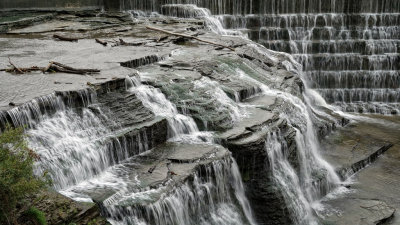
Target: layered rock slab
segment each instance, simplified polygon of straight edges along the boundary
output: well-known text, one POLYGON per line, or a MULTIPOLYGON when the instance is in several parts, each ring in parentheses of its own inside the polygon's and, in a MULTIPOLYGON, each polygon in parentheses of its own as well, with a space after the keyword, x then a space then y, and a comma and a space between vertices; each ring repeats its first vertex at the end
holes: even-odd
POLYGON ((400 207, 398 195, 399 180, 400 174, 398 169, 399 165, 399 121, 398 116, 375 116, 371 115, 352 122, 348 127, 340 129, 328 137, 323 143, 327 151, 322 153, 328 161, 333 162, 337 169, 346 168, 344 175, 351 175, 355 173, 350 179, 346 185, 348 189, 344 194, 340 195, 335 199, 326 199, 322 200, 333 208, 321 213, 325 220, 334 224, 347 224, 351 223, 358 224, 397 224, 400 218, 398 214, 400 207), (359 162, 364 160, 365 163, 360 164, 359 162))

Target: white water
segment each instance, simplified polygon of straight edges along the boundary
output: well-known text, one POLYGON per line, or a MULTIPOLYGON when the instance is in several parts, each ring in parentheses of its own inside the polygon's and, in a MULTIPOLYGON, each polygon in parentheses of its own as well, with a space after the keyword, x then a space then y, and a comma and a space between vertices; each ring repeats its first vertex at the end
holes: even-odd
POLYGON ((179 113, 175 105, 167 99, 163 93, 159 89, 146 85, 142 85, 139 77, 127 77, 126 80, 128 90, 133 92, 141 100, 144 105, 148 108, 157 116, 165 117, 168 121, 169 127, 169 138, 172 138, 172 141, 182 141, 205 142, 211 143, 212 139, 212 134, 208 132, 200 132, 194 120, 190 117, 179 113))
POLYGON ((201 8, 193 4, 168 4, 162 6, 162 12, 168 16, 182 17, 187 18, 197 18, 204 19, 207 28, 213 32, 222 35, 241 35, 241 33, 237 31, 233 30, 224 29, 223 25, 219 19, 211 14, 210 10, 206 8, 201 8))
POLYGON ((240 121, 246 114, 245 110, 236 102, 229 98, 226 93, 222 90, 220 85, 218 82, 210 80, 208 77, 202 77, 201 79, 194 81, 194 88, 203 92, 208 95, 212 99, 216 99, 214 100, 218 102, 215 104, 219 106, 216 110, 222 113, 226 113, 226 110, 229 114, 231 119, 231 123, 234 124, 240 121))
MULTIPOLYGON (((194 175, 195 181, 180 185, 168 184, 160 189, 142 190, 134 190, 141 185, 136 175, 135 164, 126 160, 132 156, 131 149, 126 146, 135 146, 139 149, 134 154, 145 154, 149 147, 146 133, 137 135, 137 143, 128 145, 113 137, 115 131, 109 130, 103 122, 113 120, 102 114, 96 116, 89 108, 84 108, 80 111, 65 107, 53 115, 45 116, 29 132, 29 146, 36 150, 41 157, 41 161, 37 166, 37 172, 41 174, 45 171, 49 171, 54 183, 54 188, 61 193, 78 201, 92 201, 90 196, 100 194, 102 190, 112 191, 116 193, 104 201, 105 210, 109 212, 110 221, 114 224, 173 224, 208 224, 222 225, 227 224, 255 224, 249 203, 246 197, 240 174, 235 161, 231 157, 213 162, 211 167, 207 167, 207 173, 194 175), (116 204, 128 201, 148 201, 154 198, 160 199, 148 206, 148 215, 153 217, 153 222, 148 221, 138 209, 132 208, 121 210, 116 204), (173 188, 165 193, 165 188, 173 188), (121 214, 124 219, 120 219, 121 214)), ((179 113, 174 105, 157 89, 140 83, 138 79, 126 78, 126 84, 128 89, 136 94, 154 114, 167 118, 170 127, 169 134, 172 141, 195 143, 201 142, 212 143, 211 133, 200 132, 192 118, 179 113)), ((87 102, 91 107, 95 107, 94 102, 87 102)), ((96 108, 96 112, 101 112, 101 108, 96 108)))
MULTIPOLYGON (((242 71, 238 70, 238 75, 258 84, 265 95, 282 97, 289 106, 282 112, 280 112, 281 118, 285 118, 288 122, 296 131, 296 140, 299 165, 300 165, 300 171, 298 175, 285 157, 288 157, 282 153, 284 142, 278 133, 267 138, 266 150, 272 164, 274 178, 277 184, 281 187, 288 205, 294 217, 296 224, 317 224, 316 220, 313 215, 312 205, 334 188, 341 182, 331 165, 324 160, 319 153, 321 149, 313 123, 312 119, 319 119, 313 114, 322 115, 326 118, 333 118, 323 112, 318 110, 312 106, 312 103, 327 106, 323 98, 314 91, 309 89, 307 83, 303 80, 305 84, 305 91, 303 96, 305 103, 299 98, 288 93, 277 90, 272 90, 265 85, 249 77, 242 71)), ((282 63, 287 70, 293 72, 302 79, 304 78, 301 65, 296 62, 290 54, 273 52, 255 44, 250 46, 254 48, 260 53, 274 62, 279 62, 283 56, 287 60, 282 63)), ((219 30, 213 32, 220 34, 225 29, 217 27, 219 30)), ((306 36, 310 37, 311 32, 308 31, 306 36)), ((205 17, 215 18, 209 14, 205 17)), ((222 102, 229 103, 225 98, 222 102)))
MULTIPOLYGON (((172 190, 172 192, 160 200, 146 205, 144 209, 138 208, 131 208, 122 212, 117 205, 125 202, 148 201, 152 201, 152 196, 156 196, 170 188, 168 185, 160 189, 141 192, 145 195, 138 193, 127 193, 123 195, 116 201, 112 201, 112 204, 106 206, 106 210, 111 216, 110 221, 114 224, 143 224, 166 225, 180 224, 184 225, 199 224, 224 225, 228 224, 232 225, 255 224, 253 220, 249 204, 245 196, 240 174, 236 164, 232 159, 213 162, 211 166, 206 169, 205 173, 196 173, 192 182, 188 181, 172 190), (234 201, 235 197, 239 202, 238 206, 234 201), (233 193, 230 189, 233 188, 233 193)), ((173 186, 173 183, 168 184, 173 186)))
MULTIPOLYGON (((264 14, 248 15, 220 15, 219 18, 225 29, 240 29, 249 28, 253 30, 251 39, 273 50, 291 53, 296 60, 302 64, 305 72, 305 77, 310 83, 310 87, 321 94, 326 101, 345 111, 354 112, 390 114, 398 114, 400 110, 400 102, 399 59, 398 40, 399 32, 398 25, 399 7, 398 2, 392 1, 378 3, 372 0, 367 0, 362 2, 361 11, 347 12, 342 2, 329 1, 336 5, 331 7, 332 11, 322 12, 321 8, 303 13, 302 9, 291 8, 289 3, 286 8, 279 9, 290 13, 275 13, 269 12, 264 14), (379 6, 383 8, 392 5, 385 11, 380 13, 379 6)), ((296 4, 301 1, 297 0, 292 2, 296 4)), ((285 6, 286 2, 279 7, 285 6)), ((325 7, 329 7, 328 3, 325 7)))
MULTIPOLYGON (((326 116, 326 114, 318 110, 311 105, 311 102, 322 101, 315 92, 309 92, 307 85, 302 97, 306 100, 305 104, 300 98, 283 91, 271 89, 264 84, 248 76, 244 71, 237 69, 237 74, 240 78, 249 80, 258 84, 263 94, 270 96, 277 96, 285 101, 279 109, 280 117, 286 119, 291 127, 296 130, 296 139, 299 169, 301 173, 297 173, 290 163, 288 162, 287 155, 284 154, 286 146, 278 131, 267 137, 266 150, 273 169, 272 173, 277 184, 282 189, 286 202, 292 213, 296 224, 317 224, 316 220, 313 215, 313 204, 330 191, 334 189, 341 182, 332 166, 321 157, 319 152, 321 149, 313 123, 312 118, 317 119, 312 113, 320 114, 326 116), (325 179, 318 181, 313 176, 313 174, 321 174, 325 179)), ((288 59, 283 64, 291 71, 301 77, 302 75, 301 66, 288 55, 282 54, 288 59)), ((273 53, 258 45, 250 45, 252 47, 272 60, 277 61, 273 53)))
POLYGON ((292 215, 294 220, 295 224, 307 224, 311 225, 313 224, 317 224, 312 214, 312 210, 310 204, 302 190, 299 178, 295 171, 288 161, 287 157, 288 151, 286 142, 281 135, 279 131, 269 133, 266 139, 265 149, 268 155, 270 165, 268 166, 272 171, 273 176, 275 181, 281 189, 285 199, 286 204, 292 215))
MULTIPOLYGON (((275 133, 267 138, 266 150, 272 163, 273 174, 277 183, 283 188, 288 205, 292 207, 298 224, 311 224, 315 222, 312 215, 311 204, 324 194, 320 184, 316 185, 313 182, 312 173, 317 169, 325 169, 327 176, 327 181, 322 188, 328 191, 331 187, 340 182, 330 165, 319 156, 320 147, 316 138, 316 133, 313 127, 311 108, 308 101, 310 96, 303 96, 306 101, 307 105, 299 98, 283 92, 269 89, 264 85, 260 85, 265 94, 282 97, 294 107, 292 112, 287 111, 282 114, 297 131, 296 142, 299 149, 300 172, 298 176, 283 153, 284 143, 280 137, 279 133, 275 133)), ((145 105, 153 111, 156 115, 166 117, 170 127, 169 134, 172 140, 187 141, 204 141, 204 138, 198 138, 202 135, 198 130, 192 118, 179 113, 174 105, 166 99, 164 95, 157 89, 142 84, 137 80, 128 79, 128 86, 131 91, 135 92, 145 105)), ((192 218, 188 215, 187 208, 181 208, 183 202, 187 201, 187 196, 192 201, 198 193, 194 193, 192 187, 184 186, 174 194, 168 197, 163 201, 153 205, 152 212, 158 219, 156 224, 167 224, 171 223, 192 224, 192 218), (161 216, 160 211, 170 211, 175 217, 166 219, 161 216)), ((211 212, 207 219, 203 218, 200 223, 223 224, 243 224, 234 205, 222 203, 210 211, 201 209, 200 213, 211 212)), ((251 218, 251 212, 243 191, 243 186, 239 178, 234 178, 234 184, 236 197, 240 203, 247 218, 251 218)), ((227 104, 232 110, 232 118, 240 119, 240 115, 231 100, 225 99, 226 94, 221 96, 221 104, 227 104)), ((87 177, 93 176, 104 169, 103 163, 99 161, 99 171, 92 174, 85 174, 74 181, 75 177, 68 178, 74 183, 87 177)), ((291 60, 287 62, 288 69, 299 71, 298 67, 291 60)), ((126 222, 138 221, 145 222, 135 217, 128 217, 126 222)), ((202 189, 199 187, 207 187, 207 184, 195 184, 196 189, 202 189)), ((240 176, 239 172, 232 168, 234 176, 240 176)), ((219 184, 215 184, 218 190, 221 189, 219 184)), ((94 159, 102 159, 97 155, 94 159)), ((208 195, 208 199, 212 199, 212 195, 208 195)), ((220 94, 218 89, 214 94, 220 94)), ((91 134, 92 138, 98 134, 91 134)), ((313 101, 317 98, 313 97, 313 101)), ((89 140, 81 140, 84 142, 89 140)), ((68 182, 64 185, 68 186, 68 182)))
MULTIPOLYGON (((217 225, 230 224, 255 224, 249 203, 245 195, 243 184, 241 180, 241 176, 236 163, 232 157, 229 158, 231 162, 221 161, 217 161, 213 163, 213 171, 209 171, 205 178, 196 176, 195 177, 193 184, 187 183, 183 186, 179 186, 178 189, 164 199, 158 201, 148 206, 147 213, 147 219, 151 218, 152 223, 161 225, 172 224, 192 224, 195 222, 201 224, 213 224, 217 225), (239 204, 235 204, 232 198, 236 198, 239 204), (197 206, 190 206, 193 202, 197 202, 197 206), (234 190, 233 194, 230 190, 230 187, 234 190), (243 211, 244 217, 240 216, 243 211), (206 197, 207 201, 202 198, 206 197), (202 183, 204 179, 206 183, 202 183), (198 215, 202 215, 199 219, 198 215)), ((194 120, 190 117, 179 113, 174 104, 167 100, 164 94, 158 89, 140 83, 140 78, 136 77, 126 77, 126 85, 128 90, 134 92, 147 108, 148 107, 155 115, 167 118, 170 128, 170 141, 174 141, 194 143, 205 142, 212 143, 212 134, 209 132, 200 132, 194 120)), ((123 221, 109 220, 116 224, 126 224, 135 223, 146 224, 142 214, 134 209, 132 209, 126 214, 125 212, 123 221)), ((218 100, 226 106, 228 103, 234 114, 238 109, 233 107, 231 101, 221 89, 214 89, 215 92, 209 94, 216 94, 222 98, 218 100)), ((111 205, 106 209, 111 211, 110 215, 114 217, 121 213, 115 206, 111 205)), ((200 88, 206 84, 209 85, 213 83, 209 80, 196 82, 195 87, 200 88)), ((122 197, 123 201, 127 199, 122 197)), ((113 202, 114 205, 119 202, 113 202)))

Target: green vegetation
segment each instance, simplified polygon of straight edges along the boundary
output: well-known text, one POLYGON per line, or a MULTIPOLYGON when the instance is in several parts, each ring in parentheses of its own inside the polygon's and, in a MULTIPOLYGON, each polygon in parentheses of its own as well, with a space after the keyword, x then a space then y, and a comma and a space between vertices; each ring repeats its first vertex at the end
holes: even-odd
POLYGON ((25 213, 24 211, 24 215, 23 215, 26 219, 31 221, 35 221, 35 224, 43 225, 47 225, 47 223, 45 215, 43 212, 34 207, 30 207, 25 213))
POLYGON ((0 134, 0 224, 18 224, 18 219, 19 215, 24 214, 25 211, 36 215, 42 219, 43 221, 44 215, 39 213, 40 211, 30 207, 33 202, 21 203, 26 199, 36 193, 48 183, 45 179, 36 177, 33 172, 33 167, 34 161, 40 158, 32 150, 28 148, 24 138, 24 133, 22 128, 13 128, 7 127, 4 132, 0 134), (17 210, 17 204, 23 205, 17 210))

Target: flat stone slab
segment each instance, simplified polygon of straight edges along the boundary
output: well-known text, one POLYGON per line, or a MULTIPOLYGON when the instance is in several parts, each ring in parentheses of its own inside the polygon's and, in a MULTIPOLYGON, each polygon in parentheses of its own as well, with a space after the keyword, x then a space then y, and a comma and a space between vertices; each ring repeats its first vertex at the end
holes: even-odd
POLYGON ((180 144, 177 148, 172 154, 167 157, 167 159, 173 162, 182 163, 192 163, 200 160, 212 155, 213 154, 218 153, 219 149, 219 147, 211 145, 196 145, 184 144, 180 144))
POLYGON ((226 131, 219 135, 219 138, 227 140, 231 140, 240 138, 250 134, 257 131, 258 128, 260 128, 266 123, 273 118, 275 114, 261 109, 255 108, 248 108, 247 110, 248 116, 244 118, 231 129, 226 131))
POLYGON ((248 115, 238 123, 231 129, 219 134, 219 138, 224 140, 237 142, 238 141, 243 142, 247 142, 258 139, 265 135, 265 130, 261 129, 262 127, 276 118, 276 114, 268 110, 275 102, 276 98, 275 96, 259 95, 246 100, 244 105, 247 106, 246 110, 248 115))
POLYGON ((354 125, 349 125, 349 127, 342 128, 337 132, 332 133, 332 134, 325 138, 322 144, 326 150, 323 153, 326 160, 338 170, 346 168, 349 168, 356 163, 362 160, 366 159, 372 155, 377 151, 388 144, 388 142, 379 138, 363 133, 363 131, 359 130, 352 129, 354 125))
MULTIPOLYGON (((150 55, 168 55, 172 49, 166 48, 160 51, 153 48, 144 46, 140 47, 129 46, 119 47, 105 47, 89 39, 81 40, 77 43, 64 42, 49 40, 0 38, 0 68, 7 68, 8 64, 8 56, 18 67, 26 67, 37 66, 44 67, 48 65, 50 61, 56 61, 75 68, 82 68, 99 69, 102 71, 98 74, 88 75, 68 74, 62 73, 46 74, 35 72, 20 75, 16 75, 4 72, 0 72, 0 91, 0 110, 4 110, 9 109, 9 103, 12 102, 18 105, 31 100, 34 98, 50 94, 56 91, 65 91, 85 89, 91 86, 89 84, 98 84, 135 74, 135 70, 121 66, 120 63, 130 60, 144 58, 150 55)), ((134 39, 127 39, 125 41, 133 41, 134 39)))
POLYGON ((342 167, 368 155, 376 150, 386 143, 391 143, 394 145, 378 158, 366 167, 353 175, 346 185, 351 192, 335 199, 326 200, 325 203, 332 206, 333 210, 337 212, 330 215, 325 215, 327 221, 337 221, 332 224, 379 224, 372 222, 390 217, 390 224, 400 224, 400 197, 399 199, 400 188, 400 116, 394 116, 370 115, 364 115, 362 119, 358 119, 346 127, 340 129, 328 137, 321 145, 326 151, 321 151, 323 157, 334 164, 337 168, 342 167), (365 208, 365 206, 377 205, 378 207, 365 208), (353 156, 352 148, 357 145, 353 156), (393 219, 389 215, 394 214, 393 219))

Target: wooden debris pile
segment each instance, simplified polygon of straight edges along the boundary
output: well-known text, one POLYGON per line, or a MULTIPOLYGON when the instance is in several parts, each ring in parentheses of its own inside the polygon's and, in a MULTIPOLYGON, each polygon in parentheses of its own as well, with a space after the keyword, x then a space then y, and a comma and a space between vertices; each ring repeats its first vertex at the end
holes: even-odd
POLYGON ((12 62, 10 58, 9 59, 10 68, 4 69, 0 69, 0 71, 4 71, 6 72, 19 74, 23 74, 35 71, 40 71, 44 73, 53 73, 57 72, 75 74, 84 75, 88 75, 98 73, 101 71, 97 69, 80 69, 65 65, 58 62, 51 61, 46 67, 40 67, 36 66, 28 67, 26 68, 18 67, 12 62))

